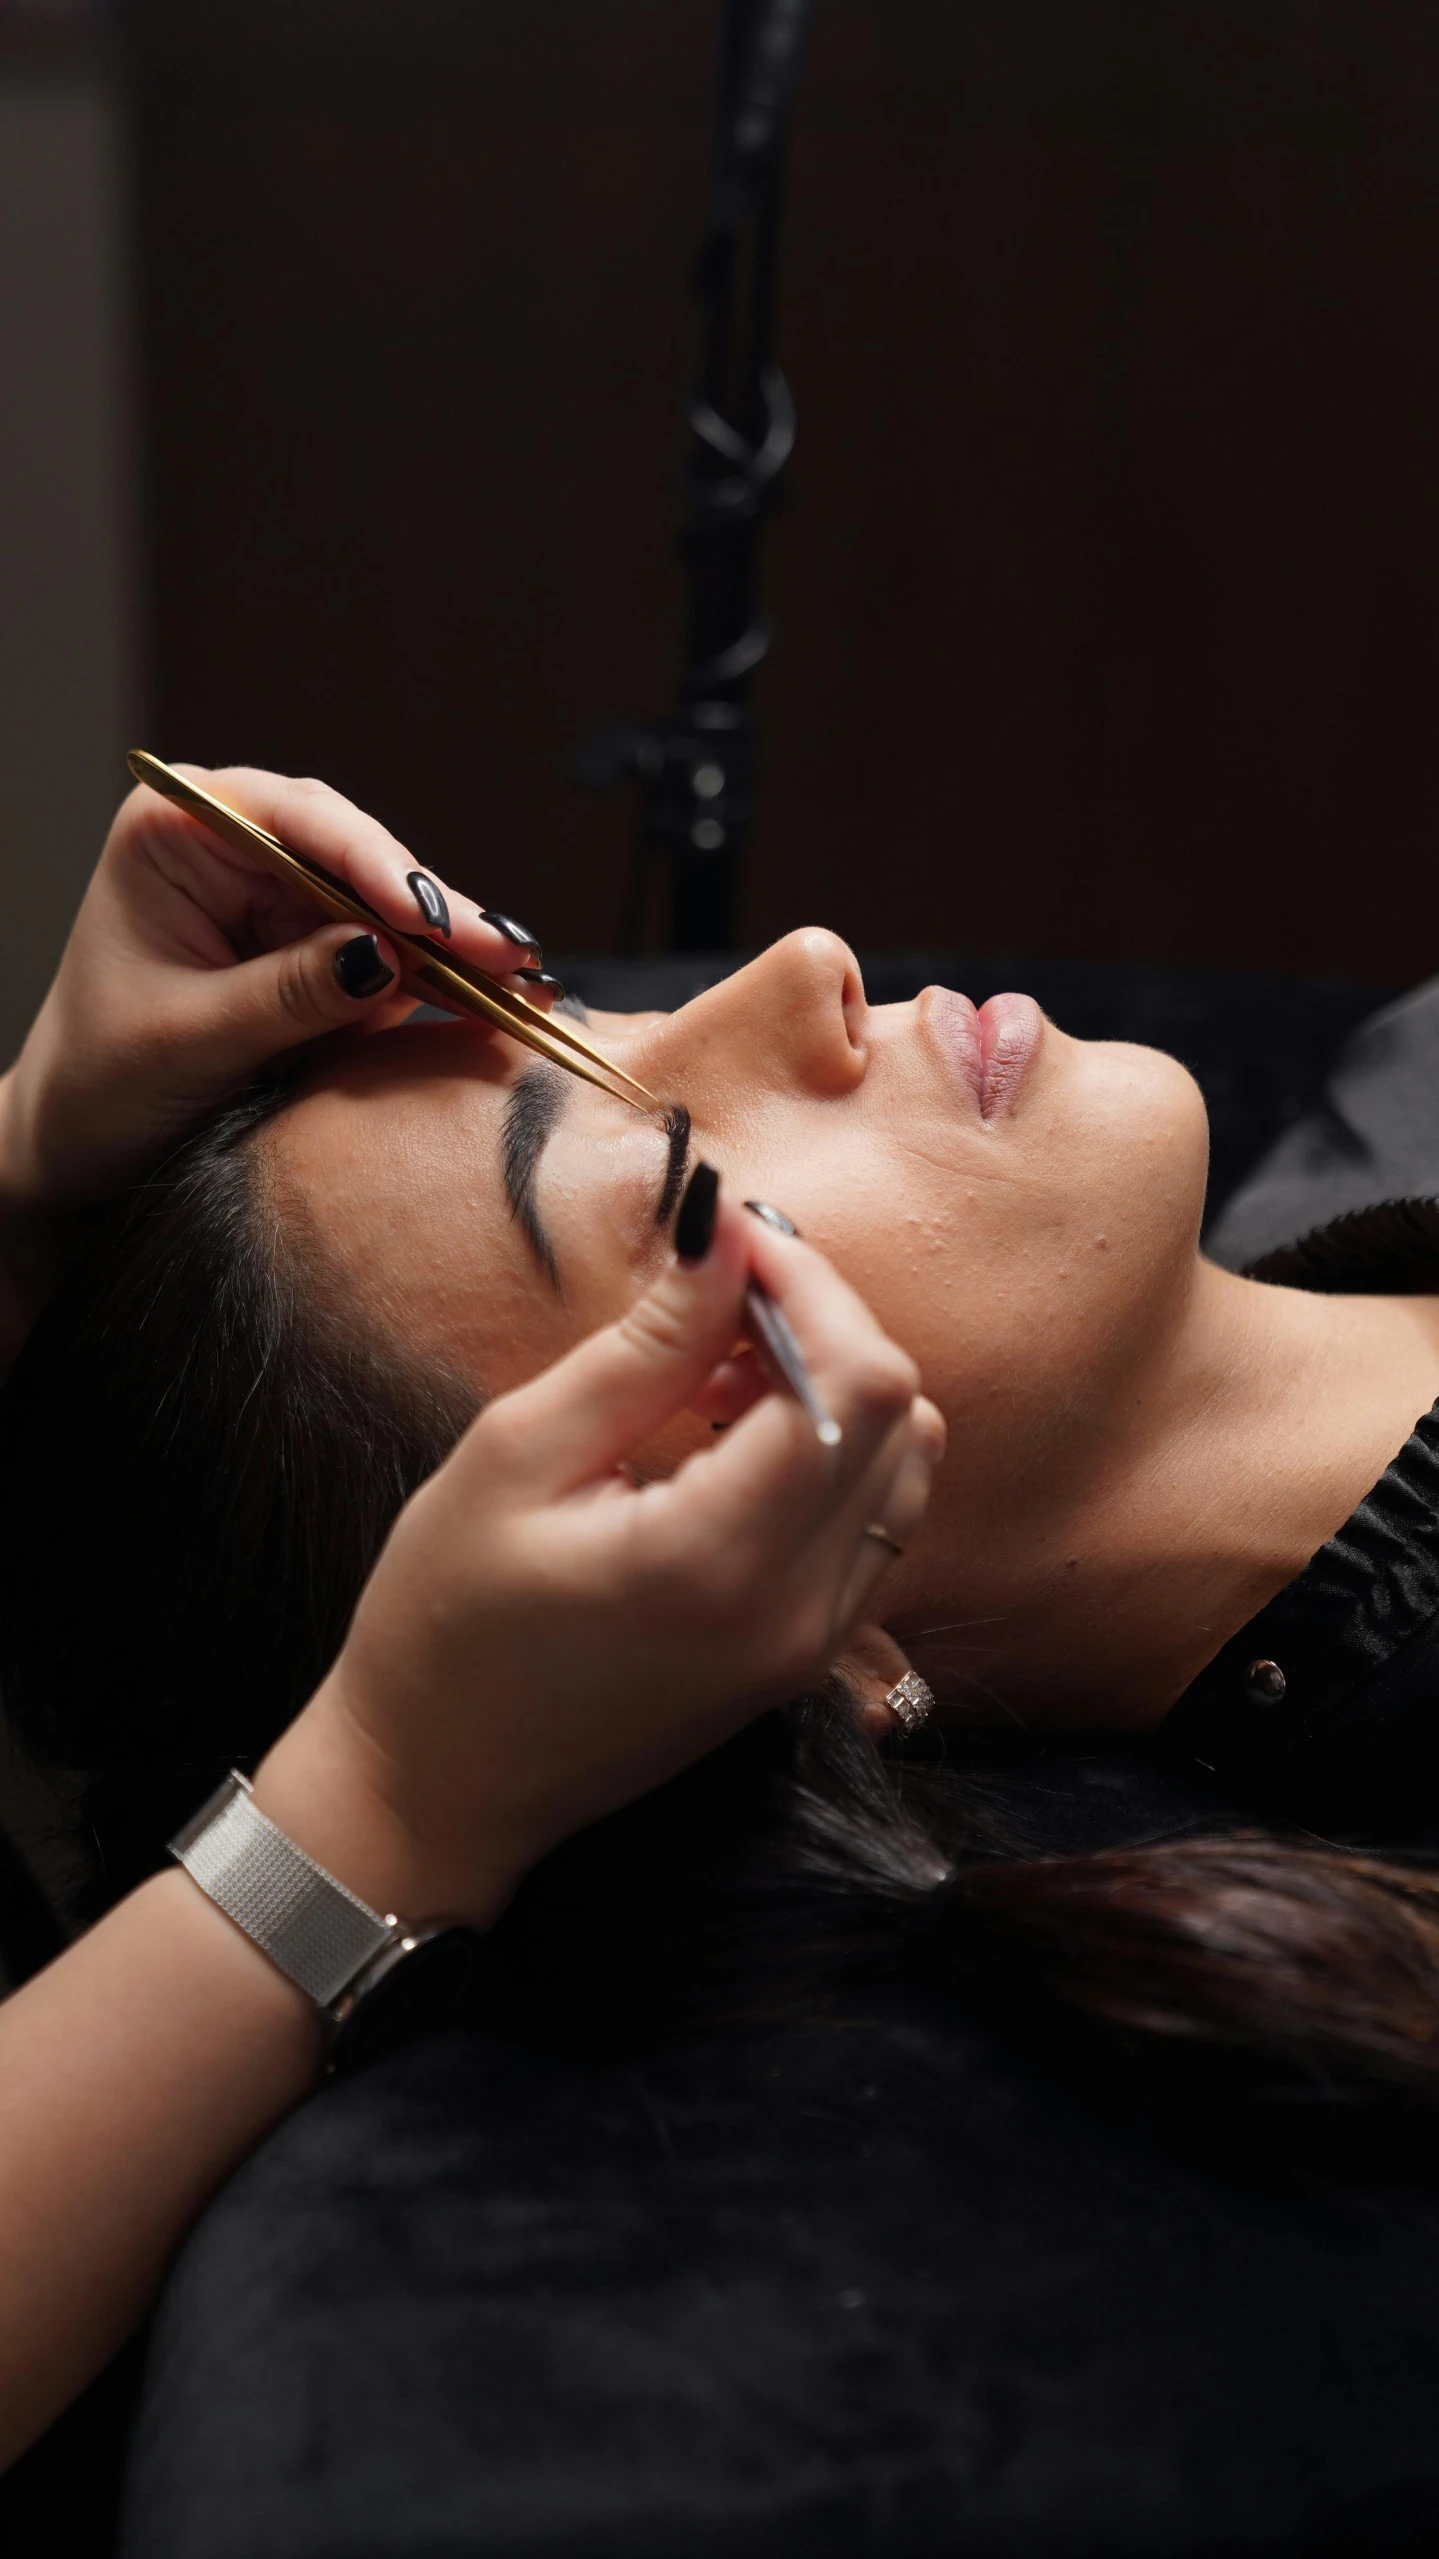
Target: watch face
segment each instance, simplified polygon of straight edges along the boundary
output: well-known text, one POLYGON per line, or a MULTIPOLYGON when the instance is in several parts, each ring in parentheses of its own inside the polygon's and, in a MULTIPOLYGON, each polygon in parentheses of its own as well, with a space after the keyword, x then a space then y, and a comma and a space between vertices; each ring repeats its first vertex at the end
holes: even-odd
POLYGON ((471 1930, 455 1925, 426 1938, 355 2005, 337 2028, 328 2063, 332 2074, 348 2071, 378 2051, 413 2035, 451 2022, 462 2006, 464 1994, 474 1974, 479 1941, 471 1930))

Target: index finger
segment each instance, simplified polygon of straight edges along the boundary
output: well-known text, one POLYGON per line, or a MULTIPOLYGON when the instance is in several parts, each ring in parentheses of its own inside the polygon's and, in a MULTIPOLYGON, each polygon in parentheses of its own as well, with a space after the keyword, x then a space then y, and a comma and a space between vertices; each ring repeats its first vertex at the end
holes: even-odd
POLYGON ((379 822, 329 786, 315 780, 280 776, 253 768, 208 769, 183 764, 177 768, 279 838, 282 843, 322 864, 359 893, 384 921, 402 931, 430 933, 492 975, 503 978, 531 955, 484 918, 473 900, 448 887, 379 822), (438 890, 450 927, 448 937, 428 919, 412 883, 417 876, 438 890))
POLYGON ((899 1420, 910 1412, 919 1390, 919 1372, 912 1358, 887 1335, 861 1297, 813 1247, 758 1229, 751 1247, 751 1265, 789 1321, 825 1406, 841 1427, 840 1444, 831 1450, 820 1443, 809 1418, 785 1389, 764 1397, 731 1427, 720 1445, 689 1459, 674 1481, 705 1522, 706 1533, 728 1540, 761 1541, 790 1550, 807 1542, 821 1522, 841 1509, 899 1420))

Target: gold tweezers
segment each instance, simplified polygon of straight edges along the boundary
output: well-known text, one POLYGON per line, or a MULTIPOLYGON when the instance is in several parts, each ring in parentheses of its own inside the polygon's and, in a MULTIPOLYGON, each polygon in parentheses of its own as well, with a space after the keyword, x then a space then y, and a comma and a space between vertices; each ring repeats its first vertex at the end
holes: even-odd
POLYGON ((258 857, 275 877, 332 914, 377 929, 399 948, 406 962, 405 978, 422 986, 451 1009, 482 1018, 566 1070, 647 1114, 662 1108, 655 1096, 569 1026, 451 952, 427 934, 398 928, 379 915, 359 893, 308 856, 294 852, 266 830, 144 750, 131 750, 126 761, 136 780, 179 804, 224 840, 258 857))

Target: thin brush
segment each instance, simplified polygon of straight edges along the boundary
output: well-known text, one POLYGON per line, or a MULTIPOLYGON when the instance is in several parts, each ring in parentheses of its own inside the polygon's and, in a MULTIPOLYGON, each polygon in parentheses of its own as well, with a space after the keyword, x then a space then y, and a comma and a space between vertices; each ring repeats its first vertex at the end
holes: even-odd
POLYGON ((823 1405, 787 1318, 759 1281, 751 1279, 746 1289, 744 1301, 746 1316, 761 1344, 809 1418, 821 1443, 828 1448, 838 1446, 842 1439, 842 1428, 823 1405))

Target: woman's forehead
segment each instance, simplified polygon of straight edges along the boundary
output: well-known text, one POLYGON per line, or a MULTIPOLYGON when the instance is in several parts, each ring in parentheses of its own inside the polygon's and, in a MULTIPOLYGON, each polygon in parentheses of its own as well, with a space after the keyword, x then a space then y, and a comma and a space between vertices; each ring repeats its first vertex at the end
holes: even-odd
POLYGON ((269 1130, 267 1151, 282 1216, 288 1199, 324 1239, 328 1257, 343 1264, 359 1285, 414 1295, 426 1276, 441 1288, 460 1230, 472 1270, 478 1257, 492 1277, 499 1277, 511 1253, 500 1171, 500 1137, 505 1105, 527 1057, 514 1043, 472 1035, 464 1026, 424 1025, 358 1039, 324 1059, 293 1105, 269 1130))
MULTIPOLYGON (((505 1123, 518 1084, 537 1064, 528 1048, 457 1025, 425 1023, 358 1039, 323 1060, 294 1105, 265 1132, 274 1196, 282 1220, 304 1225, 357 1309, 404 1335, 411 1348, 438 1353, 489 1392, 516 1381, 568 1345, 552 1288, 542 1286, 523 1224, 513 1215, 504 1170, 505 1123)), ((632 1115, 566 1078, 570 1092, 614 1109, 622 1135, 632 1115)))

